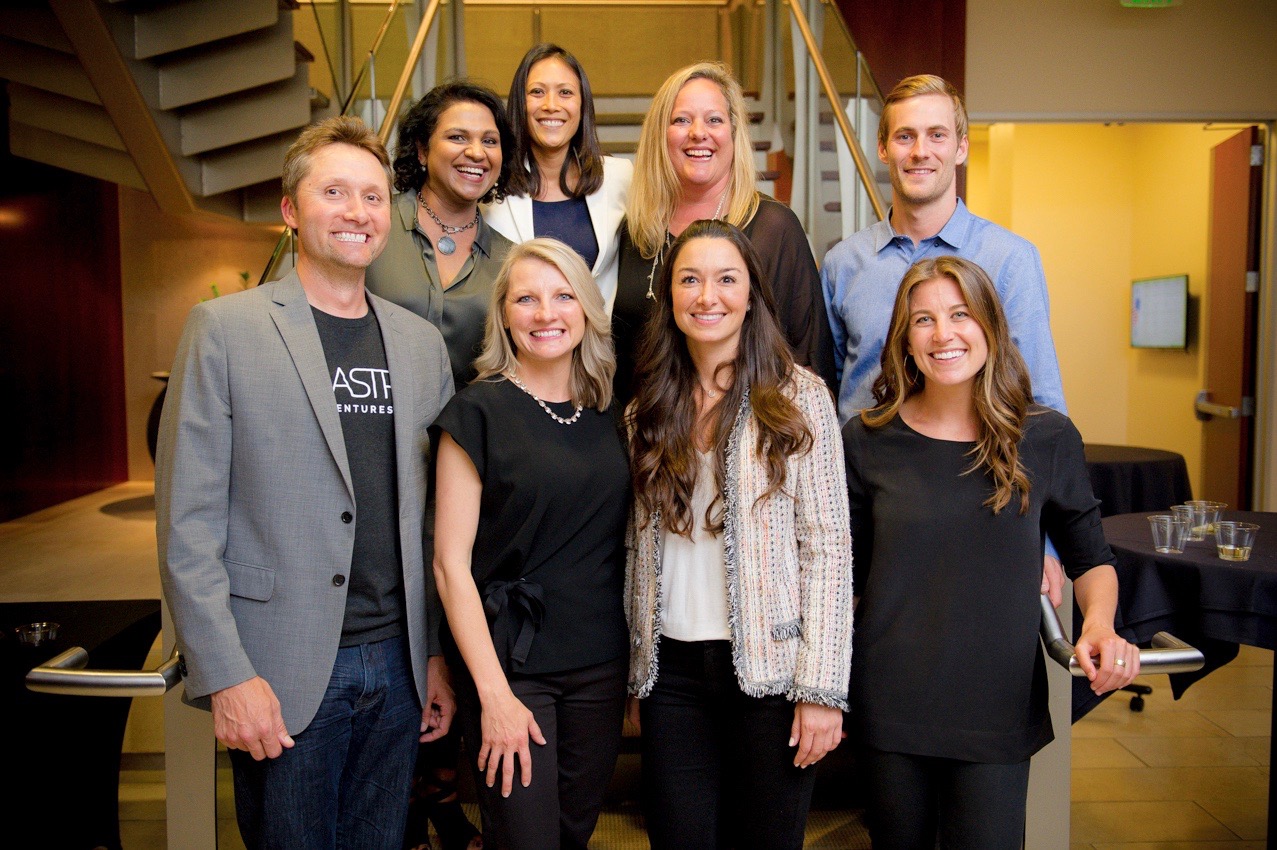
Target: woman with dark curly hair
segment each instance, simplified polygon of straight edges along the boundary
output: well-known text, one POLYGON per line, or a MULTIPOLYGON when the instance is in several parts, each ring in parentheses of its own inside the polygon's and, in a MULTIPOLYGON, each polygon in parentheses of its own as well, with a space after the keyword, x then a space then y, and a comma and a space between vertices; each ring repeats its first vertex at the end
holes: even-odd
MULTIPOLYGON (((443 83, 426 93, 401 120, 393 166, 395 195, 386 248, 365 273, 367 289, 420 315, 439 329, 447 345, 456 389, 465 386, 475 375, 473 363, 480 351, 493 285, 512 243, 487 225, 479 209, 480 203, 500 198, 508 179, 513 142, 503 105, 497 95, 488 88, 461 79, 443 83)), ((426 817, 434 824, 446 850, 476 850, 483 841, 462 810, 456 796, 457 734, 421 747, 406 835, 408 848, 428 844, 426 817)), ((434 503, 431 499, 426 527, 426 558, 432 557, 434 503)))
POLYGON ((775 317, 774 301, 756 252, 741 230, 722 220, 691 221, 668 251, 639 351, 636 395, 627 413, 635 503, 627 575, 631 691, 641 723, 644 812, 652 847, 801 849, 817 763, 840 742, 852 643, 851 545, 838 425, 831 392, 814 373, 796 364, 775 317))
POLYGON ((616 288, 619 232, 634 168, 628 160, 604 155, 598 139, 593 98, 589 80, 579 61, 569 52, 555 44, 537 44, 526 53, 512 80, 507 106, 516 146, 505 200, 485 207, 484 213, 493 228, 517 243, 536 237, 554 237, 573 247, 591 268, 610 314, 616 288))
POLYGON ((462 79, 443 83, 425 94, 401 120, 393 166, 395 191, 387 247, 366 273, 367 289, 420 315, 440 329, 448 348, 457 390, 470 381, 475 374, 472 364, 479 353, 492 285, 512 243, 486 224, 478 206, 501 198, 508 182, 514 142, 500 97, 486 87, 462 79))

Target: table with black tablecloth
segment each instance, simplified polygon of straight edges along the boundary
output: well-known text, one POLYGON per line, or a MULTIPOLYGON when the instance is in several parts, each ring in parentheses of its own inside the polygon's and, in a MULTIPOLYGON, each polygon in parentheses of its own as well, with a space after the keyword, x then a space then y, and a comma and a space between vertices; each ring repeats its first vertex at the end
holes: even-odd
MULTIPOLYGON (((1242 563, 1218 559, 1213 540, 1187 543, 1183 554, 1163 554, 1154 551, 1146 512, 1120 515, 1103 519, 1104 532, 1116 555, 1119 584, 1119 621, 1124 635, 1143 643, 1159 631, 1167 631, 1204 651, 1208 663, 1202 672, 1171 676, 1172 687, 1177 695, 1191 684, 1236 656, 1238 643, 1272 650, 1277 648, 1277 513, 1224 511, 1220 519, 1255 523, 1261 527, 1250 559, 1242 563)), ((1270 779, 1268 817, 1271 848, 1277 835, 1277 787, 1270 779)), ((1277 742, 1277 712, 1274 712, 1271 745, 1277 742)), ((1274 665, 1274 685, 1277 690, 1277 669, 1274 665)))
POLYGON ((1084 449, 1086 462, 1094 493, 1101 503, 1101 515, 1105 517, 1137 511, 1166 512, 1173 505, 1180 504, 1193 498, 1186 460, 1183 456, 1174 452, 1138 447, 1097 444, 1085 444, 1084 449))
POLYGON ((76 645, 89 651, 89 669, 141 669, 161 627, 159 600, 124 600, 114 601, 0 603, 0 669, 4 678, 0 697, 0 720, 6 736, 3 759, 6 789, 0 796, 0 821, 9 835, 19 834, 21 825, 30 825, 25 834, 39 834, 41 847, 74 848, 119 848, 118 791, 121 748, 131 700, 117 697, 75 697, 31 692, 25 688, 24 677, 29 670, 76 645), (60 624, 57 638, 38 647, 20 645, 13 627, 36 621, 54 621, 60 624))

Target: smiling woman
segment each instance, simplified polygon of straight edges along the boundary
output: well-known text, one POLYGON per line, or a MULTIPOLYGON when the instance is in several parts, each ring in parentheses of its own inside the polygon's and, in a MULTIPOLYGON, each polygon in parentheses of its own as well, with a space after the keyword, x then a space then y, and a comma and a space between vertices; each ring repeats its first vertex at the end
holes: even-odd
POLYGON ((795 363, 774 316, 774 298, 759 273, 760 261, 742 231, 720 220, 692 221, 672 246, 662 277, 654 286, 654 306, 640 345, 637 393, 627 412, 634 497, 627 573, 632 719, 641 720, 645 820, 654 850, 727 846, 798 850, 802 845, 817 763, 839 743, 851 651, 851 546, 837 422, 831 394, 814 374, 795 363))
POLYGON ((943 256, 919 261, 908 269, 897 292, 874 391, 876 406, 850 419, 842 430, 859 602, 850 696, 866 759, 873 847, 889 850, 943 846, 963 850, 1017 850, 1023 845, 1029 757, 1052 739, 1045 674, 1038 636, 1044 536, 1055 542, 1084 616, 1076 654, 1096 694, 1124 686, 1138 673, 1138 650, 1113 632, 1118 585, 1083 456, 1081 437, 1066 416, 1033 404, 1029 377, 990 277, 977 265, 959 257, 943 256), (959 639, 918 640, 918 624, 927 621, 959 639))
POLYGON ((759 255, 763 282, 776 298, 779 327, 797 363, 813 370, 831 387, 835 386, 832 339, 823 303, 817 269, 802 225, 790 208, 758 192, 748 115, 740 85, 721 63, 703 62, 672 73, 655 96, 643 123, 621 245, 613 328, 618 352, 617 393, 624 400, 630 397, 637 342, 642 325, 653 309, 654 285, 661 277, 669 246, 695 219, 722 219, 743 230, 759 255))
POLYGON ((368 290, 413 311, 438 327, 447 343, 457 389, 474 378, 473 362, 478 353, 492 285, 511 243, 486 223, 479 204, 501 198, 509 178, 513 142, 504 108, 495 93, 485 87, 465 81, 450 81, 431 90, 401 119, 394 165, 396 195, 391 205, 391 222, 386 250, 367 272, 368 290))
POLYGON ((625 455, 614 417, 611 387, 613 361, 603 301, 584 262, 573 249, 555 240, 535 239, 513 248, 496 282, 477 379, 454 397, 435 423, 442 431, 438 452, 435 575, 449 628, 442 643, 456 682, 460 721, 472 756, 487 843, 506 850, 547 847, 586 850, 619 749, 627 658, 623 607, 624 535, 629 488, 625 455))
POLYGON ((597 135, 593 97, 584 68, 572 54, 555 44, 538 44, 528 51, 516 71, 509 91, 508 106, 515 148, 506 200, 484 208, 492 227, 516 243, 536 237, 555 237, 577 250, 593 273, 610 313, 615 293, 620 226, 632 177, 632 167, 629 161, 603 155, 597 135))

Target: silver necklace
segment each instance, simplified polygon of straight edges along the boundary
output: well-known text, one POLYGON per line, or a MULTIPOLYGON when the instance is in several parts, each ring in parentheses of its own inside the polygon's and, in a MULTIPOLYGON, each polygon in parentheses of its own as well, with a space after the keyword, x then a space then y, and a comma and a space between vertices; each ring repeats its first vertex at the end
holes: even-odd
POLYGON ((557 414, 541 399, 534 394, 514 373, 510 372, 506 375, 512 383, 528 395, 553 419, 561 425, 571 425, 578 421, 583 411, 583 406, 577 402, 575 413, 569 418, 562 417, 557 414))
POLYGON ((420 206, 427 214, 442 230, 445 235, 439 240, 436 247, 443 255, 452 255, 456 249, 456 243, 450 234, 458 234, 475 227, 479 220, 479 212, 477 206, 474 219, 464 226, 454 226, 445 224, 426 202, 422 193, 418 191, 417 198, 420 206))
MULTIPOLYGON (((660 263, 664 250, 668 246, 670 239, 670 235, 667 228, 665 238, 654 256, 648 279, 648 286, 646 297, 648 299, 654 300, 655 298, 653 286, 655 273, 657 268, 660 263)), ((729 190, 725 190, 719 201, 713 214, 712 219, 719 219, 724 204, 729 190)))

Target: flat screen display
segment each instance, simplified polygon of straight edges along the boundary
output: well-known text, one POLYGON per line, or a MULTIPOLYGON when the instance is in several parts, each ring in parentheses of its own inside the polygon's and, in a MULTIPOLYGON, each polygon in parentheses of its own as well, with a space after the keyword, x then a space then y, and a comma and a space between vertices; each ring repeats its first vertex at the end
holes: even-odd
POLYGON ((1169 276, 1136 280, 1132 284, 1131 307, 1131 346, 1137 348, 1164 349, 1187 349, 1188 275, 1169 276))

